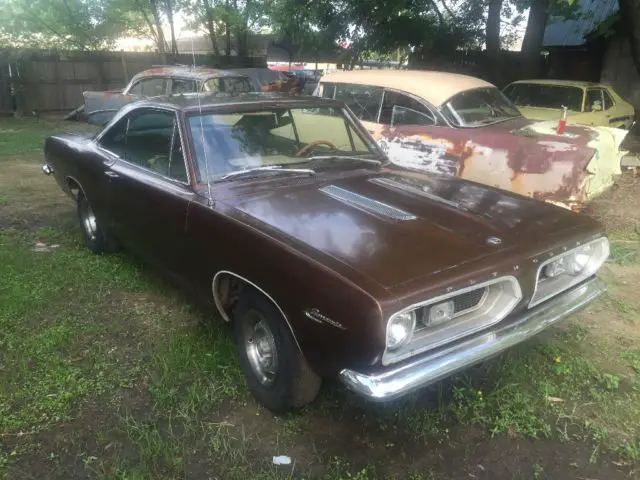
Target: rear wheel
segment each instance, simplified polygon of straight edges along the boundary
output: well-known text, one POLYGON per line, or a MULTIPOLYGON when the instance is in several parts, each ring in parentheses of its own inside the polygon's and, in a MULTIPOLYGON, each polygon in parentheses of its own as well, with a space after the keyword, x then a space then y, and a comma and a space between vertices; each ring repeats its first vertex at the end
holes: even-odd
POLYGON ((84 244, 88 249, 97 254, 107 251, 108 245, 107 237, 104 231, 98 222, 91 205, 81 190, 77 197, 77 208, 80 224, 83 234, 84 244))
POLYGON ((275 413, 283 413, 293 408, 302 406, 313 401, 319 391, 321 380, 310 368, 297 346, 281 314, 269 300, 254 290, 246 289, 239 300, 234 314, 234 330, 241 367, 246 378, 249 389, 258 402, 275 413))

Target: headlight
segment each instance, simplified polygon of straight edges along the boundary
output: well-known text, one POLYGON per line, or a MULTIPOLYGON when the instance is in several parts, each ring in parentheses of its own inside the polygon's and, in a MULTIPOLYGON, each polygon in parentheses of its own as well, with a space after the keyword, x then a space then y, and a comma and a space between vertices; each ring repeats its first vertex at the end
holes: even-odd
POLYGON ((592 245, 588 244, 580 248, 574 253, 568 256, 566 264, 568 273, 575 276, 584 270, 588 266, 594 252, 594 249, 592 245))
POLYGON ((416 315, 415 311, 409 311, 394 315, 388 322, 386 333, 386 344, 388 349, 393 350, 398 348, 406 344, 411 340, 415 327, 416 319, 416 315))
POLYGON ((605 237, 601 237, 586 244, 575 248, 543 263, 540 267, 538 275, 534 294, 529 304, 532 307, 578 284, 596 273, 609 256, 609 240, 605 237))
POLYGON ((426 326, 432 327, 437 326, 450 320, 453 318, 455 311, 455 305, 453 300, 449 300, 444 302, 436 304, 429 308, 428 313, 428 317, 425 318, 426 322, 426 326))

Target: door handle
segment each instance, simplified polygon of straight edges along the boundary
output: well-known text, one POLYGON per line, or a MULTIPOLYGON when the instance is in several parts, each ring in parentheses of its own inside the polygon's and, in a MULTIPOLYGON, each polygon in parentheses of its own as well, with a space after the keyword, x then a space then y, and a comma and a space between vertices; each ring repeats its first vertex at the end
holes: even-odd
POLYGON ((108 170, 106 172, 105 170, 105 175, 112 178, 118 178, 119 176, 118 174, 112 171, 108 170))

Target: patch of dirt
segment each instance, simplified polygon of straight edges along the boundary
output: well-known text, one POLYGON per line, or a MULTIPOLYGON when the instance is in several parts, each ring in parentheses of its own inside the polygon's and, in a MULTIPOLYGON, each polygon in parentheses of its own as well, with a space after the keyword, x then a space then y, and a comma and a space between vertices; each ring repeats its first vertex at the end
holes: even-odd
POLYGON ((640 228, 640 176, 625 173, 619 177, 613 187, 600 197, 596 199, 588 205, 584 212, 594 217, 604 224, 608 232, 619 231, 638 231, 640 228))

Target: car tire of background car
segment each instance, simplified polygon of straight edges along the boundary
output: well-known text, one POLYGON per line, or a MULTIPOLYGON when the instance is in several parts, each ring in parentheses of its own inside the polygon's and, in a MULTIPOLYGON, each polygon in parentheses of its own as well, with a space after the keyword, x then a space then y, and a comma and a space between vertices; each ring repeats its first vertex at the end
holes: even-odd
POLYGON ((293 408, 300 407, 313 401, 317 395, 321 384, 321 378, 313 372, 303 357, 278 309, 264 295, 250 288, 245 288, 234 311, 234 330, 240 363, 250 391, 263 406, 275 413, 284 413, 293 408))
POLYGON ((104 231, 98 223, 92 208, 88 200, 81 190, 77 197, 77 210, 81 228, 83 233, 84 244, 91 252, 98 254, 106 252, 108 250, 110 243, 104 231))

